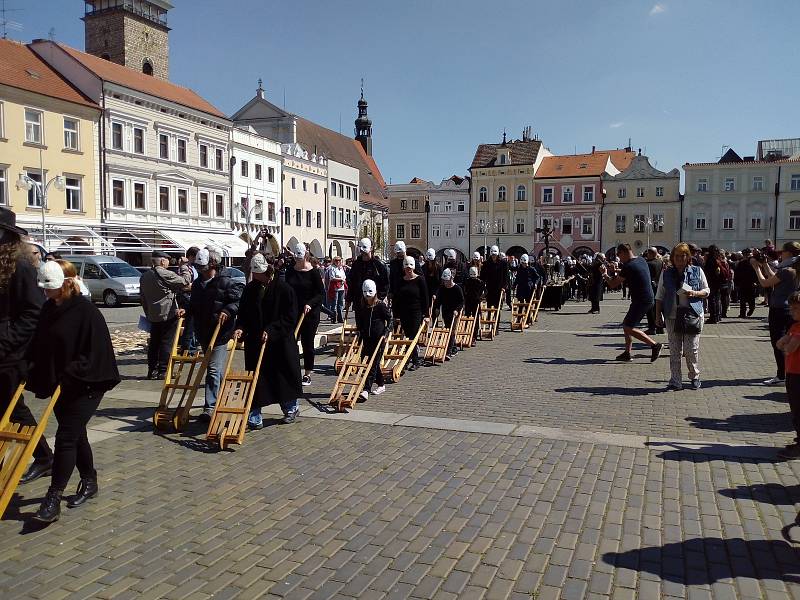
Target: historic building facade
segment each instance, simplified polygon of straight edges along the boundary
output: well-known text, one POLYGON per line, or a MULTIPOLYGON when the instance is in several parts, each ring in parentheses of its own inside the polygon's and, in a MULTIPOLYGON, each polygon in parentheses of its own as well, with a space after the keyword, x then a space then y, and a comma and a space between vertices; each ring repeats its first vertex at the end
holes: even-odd
POLYGON ((665 173, 651 166, 647 157, 639 154, 632 160, 627 168, 615 175, 604 173, 601 178, 606 200, 602 209, 602 228, 601 251, 609 252, 621 243, 628 243, 637 254, 649 247, 656 246, 663 252, 667 252, 679 241, 681 213, 680 172, 677 168, 665 173))
POLYGON ((358 231, 359 206, 358 201, 359 196, 360 174, 358 169, 334 160, 328 160, 328 211, 326 218, 327 256, 341 256, 345 258, 353 258, 358 255, 356 250, 358 231))
POLYGON ((27 46, 10 40, 0 40, 0 204, 15 211, 20 227, 27 228, 35 241, 46 244, 47 249, 67 253, 95 247, 100 251, 102 240, 97 240, 87 225, 98 223, 100 212, 98 171, 100 107, 66 82, 27 46), (39 194, 31 180, 41 185, 39 194))
POLYGON ((324 223, 328 180, 327 160, 321 155, 311 154, 298 143, 282 144, 283 162, 283 180, 282 184, 283 214, 282 239, 284 244, 292 251, 298 242, 303 242, 314 256, 322 258, 327 245, 326 228, 324 223))
MULTIPOLYGON (((592 153, 545 157, 537 171, 535 185, 536 227, 550 226, 554 233, 550 241, 550 252, 562 255, 576 255, 598 252, 601 247, 603 200, 604 191, 602 176, 606 174, 615 175, 628 167, 635 155, 629 148, 622 150, 597 150, 593 148, 592 153)), ((546 249, 542 237, 537 235, 533 250, 538 255, 546 249)))
POLYGON ((419 178, 414 178, 407 184, 391 184, 386 187, 389 199, 389 235, 388 239, 389 255, 393 257, 393 247, 396 242, 401 241, 405 244, 409 254, 417 256, 425 252, 432 242, 428 234, 426 204, 429 199, 429 187, 431 183, 419 178))

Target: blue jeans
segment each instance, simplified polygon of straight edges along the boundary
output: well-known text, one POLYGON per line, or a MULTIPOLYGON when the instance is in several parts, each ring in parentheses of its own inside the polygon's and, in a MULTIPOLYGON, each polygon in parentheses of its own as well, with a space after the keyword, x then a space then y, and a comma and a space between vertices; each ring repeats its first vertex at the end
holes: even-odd
POLYGON ((228 356, 227 345, 228 344, 224 343, 213 348, 211 352, 206 374, 205 397, 205 408, 213 408, 216 404, 224 371, 226 360, 228 356))
MULTIPOLYGON (((261 407, 252 408, 248 416, 248 423, 252 425, 259 425, 263 424, 261 412, 261 407)), ((295 398, 294 400, 280 403, 283 413, 288 416, 291 413, 296 413, 299 409, 298 401, 295 398)))
POLYGON ((343 321, 344 290, 345 289, 335 290, 333 302, 331 304, 331 308, 334 313, 339 321, 343 321))
POLYGON ((194 319, 190 316, 185 316, 183 324, 184 328, 183 333, 179 342, 181 348, 192 354, 196 353, 199 347, 199 344, 194 329, 194 319))

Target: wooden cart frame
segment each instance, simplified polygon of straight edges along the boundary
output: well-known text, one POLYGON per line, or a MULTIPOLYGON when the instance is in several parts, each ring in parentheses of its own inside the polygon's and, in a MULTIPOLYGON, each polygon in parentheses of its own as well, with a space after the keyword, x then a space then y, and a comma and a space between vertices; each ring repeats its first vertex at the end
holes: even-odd
POLYGON ((354 408, 360 395, 363 390, 369 373, 377 356, 383 340, 377 344, 375 349, 369 357, 362 357, 361 353, 363 346, 363 342, 357 340, 354 352, 349 353, 343 362, 342 366, 329 399, 329 404, 335 407, 338 412, 354 408))
POLYGON ((529 324, 537 319, 543 293, 542 288, 537 286, 533 291, 528 301, 522 301, 515 299, 512 304, 511 319, 511 331, 523 331, 529 327, 529 324))
POLYGON ((224 450, 231 444, 242 444, 246 433, 248 418, 256 389, 267 342, 262 342, 255 369, 251 371, 232 371, 232 365, 235 353, 231 351, 228 357, 218 399, 213 412, 206 437, 207 442, 219 444, 219 449, 224 450))
POLYGON ((357 343, 357 327, 353 325, 347 325, 347 319, 348 313, 345 311, 344 321, 340 333, 339 341, 335 352, 336 358, 334 365, 336 373, 340 372, 343 366, 345 359, 353 354, 356 349, 357 343))
POLYGON ((12 498, 33 454, 35 448, 44 432, 48 420, 61 393, 61 386, 57 387, 37 422, 37 425, 23 425, 9 421, 12 413, 22 396, 25 388, 24 381, 18 387, 0 421, 0 516, 1 518, 12 498))
POLYGON ((474 315, 470 316, 462 315, 458 322, 458 326, 455 332, 456 340, 456 344, 461 350, 472 347, 474 338, 475 328, 480 317, 481 311, 480 306, 476 311, 474 315))
MULTIPOLYGON (((199 351, 191 355, 187 350, 179 351, 179 342, 183 329, 183 318, 179 318, 178 323, 159 404, 154 413, 153 420, 154 426, 157 430, 168 431, 170 427, 176 431, 181 431, 189 421, 189 412, 192 407, 198 390, 203 380, 210 358, 211 352, 201 354, 199 351)), ((221 326, 218 321, 208 347, 213 349, 221 326)))
POLYGON ((432 364, 443 363, 446 359, 451 337, 457 329, 460 313, 456 312, 453 317, 450 328, 443 324, 438 318, 436 323, 430 329, 430 333, 425 352, 424 360, 428 360, 432 364))
POLYGON ((381 360, 380 368, 385 378, 395 382, 399 380, 411 356, 421 337, 426 326, 424 322, 420 325, 414 338, 410 339, 404 335, 401 325, 398 321, 393 332, 389 334, 381 360))
POLYGON ((501 310, 505 297, 505 289, 502 289, 500 295, 497 307, 489 307, 486 301, 482 302, 480 307, 479 326, 479 331, 481 338, 491 340, 496 336, 499 324, 501 310))

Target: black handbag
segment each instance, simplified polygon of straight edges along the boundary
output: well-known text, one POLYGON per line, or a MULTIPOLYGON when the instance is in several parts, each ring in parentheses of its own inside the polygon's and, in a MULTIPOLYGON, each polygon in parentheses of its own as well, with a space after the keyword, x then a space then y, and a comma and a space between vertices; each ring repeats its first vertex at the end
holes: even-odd
POLYGON ((684 307, 677 304, 679 300, 676 294, 676 318, 674 327, 676 332, 681 333, 695 335, 701 333, 702 325, 701 318, 694 311, 691 307, 684 307))

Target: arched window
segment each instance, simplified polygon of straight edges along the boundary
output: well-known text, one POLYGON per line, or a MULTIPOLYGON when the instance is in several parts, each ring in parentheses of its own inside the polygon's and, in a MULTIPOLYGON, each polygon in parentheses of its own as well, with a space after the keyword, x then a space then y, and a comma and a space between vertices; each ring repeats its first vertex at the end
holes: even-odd
POLYGON ((516 194, 516 200, 519 201, 526 201, 526 188, 524 185, 520 185, 517 187, 516 194))
POLYGON ((479 202, 487 202, 488 200, 488 191, 486 187, 481 187, 479 190, 479 202))
POLYGON ((504 186, 499 186, 498 189, 498 193, 497 198, 498 202, 502 202, 506 201, 506 187, 504 186))
POLYGON ((145 59, 144 64, 143 62, 142 72, 147 75, 153 75, 153 66, 152 64, 149 60, 145 59))

